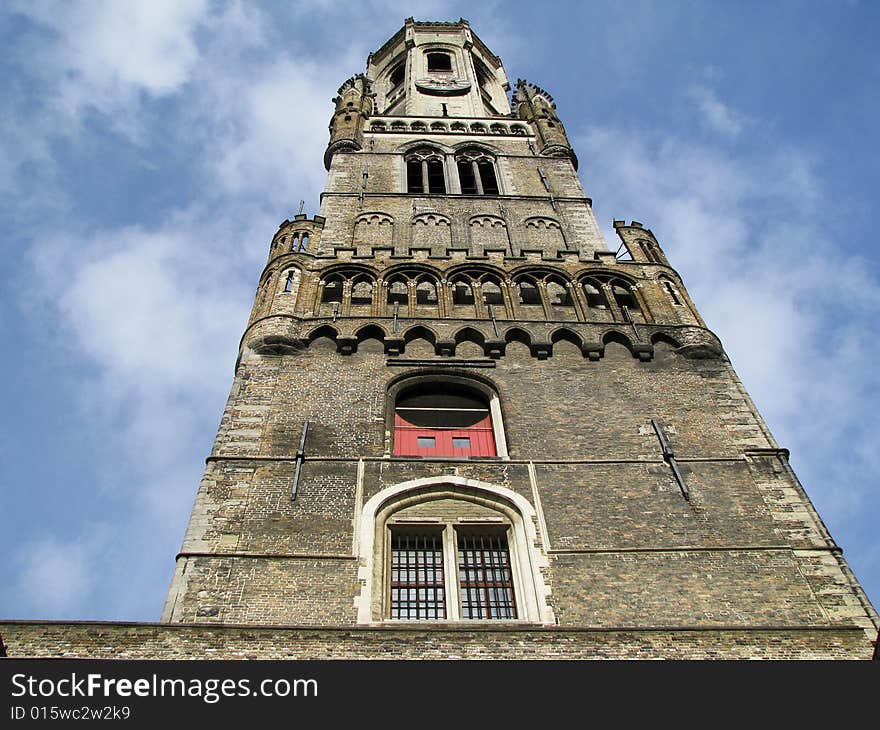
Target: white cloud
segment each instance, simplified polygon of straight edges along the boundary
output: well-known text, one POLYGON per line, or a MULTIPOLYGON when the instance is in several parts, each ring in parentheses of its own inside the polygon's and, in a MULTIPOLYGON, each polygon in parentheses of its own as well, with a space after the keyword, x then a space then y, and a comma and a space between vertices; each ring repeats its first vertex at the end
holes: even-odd
POLYGON ((703 122, 715 131, 723 135, 734 137, 738 135, 748 123, 745 116, 735 111, 721 100, 715 90, 708 86, 702 85, 692 87, 690 95, 701 115, 703 122))
POLYGON ((94 568, 99 552, 100 538, 87 541, 74 540, 64 541, 51 536, 28 543, 21 550, 18 557, 19 569, 17 582, 14 587, 24 611, 47 618, 60 618, 76 614, 89 597, 94 585, 94 568))
POLYGON ((594 128, 576 144, 583 158, 591 160, 591 176, 602 184, 590 191, 609 218, 635 217, 653 230, 685 282, 709 327, 720 335, 735 367, 782 445, 791 448, 794 464, 817 479, 806 486, 831 521, 858 514, 874 496, 870 487, 878 463, 871 423, 877 388, 872 364, 879 355, 877 342, 863 336, 864 324, 880 315, 880 289, 871 269, 854 255, 842 231, 828 230, 813 212, 820 205, 822 184, 808 155, 790 147, 748 154, 745 148, 730 151, 684 139, 641 132, 594 128), (847 473, 826 474, 824 464, 837 461, 841 452, 851 453, 847 473))

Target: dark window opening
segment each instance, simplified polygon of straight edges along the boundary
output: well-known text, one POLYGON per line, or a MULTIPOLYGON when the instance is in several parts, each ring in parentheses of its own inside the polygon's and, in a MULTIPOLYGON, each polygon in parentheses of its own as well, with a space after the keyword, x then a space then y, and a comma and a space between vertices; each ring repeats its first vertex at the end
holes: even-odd
POLYGON ((443 163, 439 160, 433 159, 428 161, 427 165, 428 171, 428 192, 433 193, 445 193, 446 190, 443 163))
POLYGON ((478 162, 478 166, 484 195, 499 195, 499 190, 493 164, 487 160, 482 160, 478 162))
POLYGON ((616 301, 619 306, 624 307, 630 310, 639 311, 640 309, 636 297, 630 290, 619 284, 613 284, 612 289, 616 301))
POLYGON ((437 304, 437 292, 432 282, 423 281, 418 284, 416 291, 416 303, 419 305, 433 305, 437 304))
POLYGON ((547 286, 547 290, 548 296, 551 306, 566 307, 574 307, 568 288, 556 282, 550 282, 547 286))
POLYGON ((456 282, 453 287, 452 292, 453 305, 466 306, 472 306, 474 303, 473 289, 466 283, 462 282, 456 282))
POLYGON ((427 53, 428 71, 431 72, 435 72, 452 71, 452 61, 451 56, 445 53, 427 53))
POLYGON ((333 302, 341 302, 342 300, 343 289, 342 282, 338 280, 325 283, 322 294, 322 302, 326 303, 333 302))
POLYGON ((461 160, 457 162, 461 187, 462 194, 477 194, 477 186, 472 164, 470 160, 461 160))
POLYGON ((407 162, 407 191, 410 193, 423 193, 422 164, 420 160, 411 160, 407 162))
POLYGON ((503 534, 471 534, 466 531, 459 531, 457 539, 461 614, 463 619, 513 619, 517 617, 514 597, 512 573, 507 537, 503 534))
POLYGON ((675 290, 669 282, 664 282, 664 285, 670 297, 675 305, 681 305, 681 302, 676 294, 675 290))
POLYGON ((489 405, 484 396, 477 391, 458 385, 446 383, 424 383, 406 390, 398 397, 395 409, 394 455, 403 456, 449 456, 453 457, 496 456, 495 439, 489 405))
POLYGON ((592 308, 607 309, 607 303, 604 295, 601 290, 597 285, 590 283, 585 283, 583 287, 587 302, 588 307, 592 308))
POLYGON ((482 291, 483 301, 487 304, 504 306, 504 301, 502 291, 498 285, 490 281, 482 283, 482 291))
POLYGON ((391 619, 445 619, 446 615, 442 532, 420 533, 392 529, 391 544, 391 619))
POLYGON ((288 273, 285 284, 284 291, 286 293, 292 292, 292 287, 294 275, 293 271, 288 273))
POLYGON ((398 64, 391 73, 389 78, 392 90, 398 86, 404 81, 405 75, 405 68, 403 64, 398 64))
POLYGON ((539 290, 533 283, 526 281, 521 281, 519 284, 519 296, 520 304, 527 306, 541 306, 542 303, 539 290))
POLYGON ((399 280, 392 283, 388 288, 387 303, 392 304, 397 303, 401 305, 408 305, 408 288, 405 282, 399 280))

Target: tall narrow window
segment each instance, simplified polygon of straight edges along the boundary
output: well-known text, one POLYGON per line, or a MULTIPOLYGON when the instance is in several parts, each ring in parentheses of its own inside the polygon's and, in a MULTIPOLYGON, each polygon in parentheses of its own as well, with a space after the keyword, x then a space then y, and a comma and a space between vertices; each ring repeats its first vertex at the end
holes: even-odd
POLYGON ((407 192, 412 193, 423 193, 422 166, 421 160, 416 159, 412 159, 407 162, 407 192))
POLYGON ((428 178, 428 193, 445 193, 446 189, 445 184, 445 179, 443 165, 442 161, 436 159, 432 159, 427 162, 428 178))
POLYGON ((442 619, 446 618, 444 566, 443 561, 443 539, 441 531, 427 532, 392 529, 391 542, 391 618, 409 620, 442 619))
POLYGON ((285 293, 288 293, 292 291, 292 288, 294 276, 294 271, 291 270, 287 275, 284 290, 285 293))
POLYGON ((476 177, 474 173, 472 164, 470 160, 459 160, 457 164, 460 179, 461 191, 464 194, 477 194, 476 177))
POLYGON ((463 619, 513 619, 517 618, 510 558, 506 534, 501 533, 493 535, 482 532, 472 532, 462 529, 457 537, 461 614, 463 619))
POLYGON ((668 281, 663 281, 664 285, 674 305, 681 305, 681 302, 674 288, 668 281))
POLYGON ((484 194, 487 195, 498 195, 499 191, 493 163, 487 159, 483 159, 477 163, 484 194))
POLYGON ((307 249, 309 241, 309 233, 303 233, 301 237, 299 249, 300 252, 305 252, 307 249))

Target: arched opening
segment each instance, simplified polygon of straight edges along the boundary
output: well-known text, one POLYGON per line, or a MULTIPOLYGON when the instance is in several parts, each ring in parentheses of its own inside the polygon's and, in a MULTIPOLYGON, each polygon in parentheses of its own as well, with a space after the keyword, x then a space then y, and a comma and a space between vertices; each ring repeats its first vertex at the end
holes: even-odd
POLYGON ((394 443, 393 452, 395 456, 449 457, 469 458, 498 456, 489 401, 481 391, 459 383, 422 380, 400 391, 396 397, 394 407, 394 443))
POLYGON ((587 280, 583 282, 583 288, 588 308, 593 309, 608 310, 608 304, 605 296, 602 290, 601 283, 597 281, 587 280))
POLYGON ((400 306, 408 306, 408 287, 405 280, 397 279, 388 285, 387 302, 389 304, 397 304, 400 306))
POLYGON ((406 154, 407 192, 411 193, 432 194, 441 194, 446 192, 445 171, 442 153, 430 148, 422 148, 406 154))
POLYGON ((413 480, 389 487, 371 497, 364 505, 359 523, 357 553, 363 558, 366 578, 356 601, 360 625, 386 621, 427 621, 518 620, 554 625, 554 612, 547 602, 548 590, 541 571, 547 566, 547 557, 537 546, 546 542, 538 533, 535 509, 525 498, 510 489, 453 475, 413 480))
POLYGON ((327 281, 326 281, 323 288, 321 302, 324 303, 332 303, 336 302, 341 303, 343 298, 343 281, 339 277, 335 277, 327 281))
POLYGON ((351 292, 351 305, 353 308, 358 307, 370 307, 372 303, 372 296, 373 290, 372 283, 366 279, 360 279, 354 283, 351 292))

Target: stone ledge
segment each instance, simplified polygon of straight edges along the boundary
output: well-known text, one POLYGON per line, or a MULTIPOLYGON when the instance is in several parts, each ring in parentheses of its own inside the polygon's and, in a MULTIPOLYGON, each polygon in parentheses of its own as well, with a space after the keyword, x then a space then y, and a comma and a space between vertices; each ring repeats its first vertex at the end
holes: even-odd
POLYGON ((459 626, 387 625, 363 627, 272 626, 91 622, 2 621, 0 629, 9 657, 51 657, 187 659, 225 658, 230 659, 656 659, 764 658, 769 659, 871 659, 873 647, 865 629, 838 625, 733 627, 729 626, 619 628, 526 626, 522 624, 459 626))

